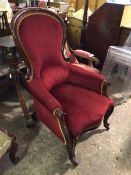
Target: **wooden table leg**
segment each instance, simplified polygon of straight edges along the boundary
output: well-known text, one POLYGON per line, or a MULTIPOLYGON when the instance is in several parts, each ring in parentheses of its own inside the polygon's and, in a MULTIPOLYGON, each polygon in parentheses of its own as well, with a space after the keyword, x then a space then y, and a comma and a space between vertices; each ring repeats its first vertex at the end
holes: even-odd
POLYGON ((18 67, 19 61, 19 60, 16 55, 14 51, 14 53, 12 52, 14 54, 9 54, 8 57, 8 62, 10 66, 9 71, 9 78, 12 80, 17 92, 17 93, 21 107, 24 114, 24 116, 26 120, 26 126, 29 127, 33 125, 34 123, 34 122, 31 116, 28 111, 25 100, 22 90, 21 84, 20 81, 20 75, 18 67))

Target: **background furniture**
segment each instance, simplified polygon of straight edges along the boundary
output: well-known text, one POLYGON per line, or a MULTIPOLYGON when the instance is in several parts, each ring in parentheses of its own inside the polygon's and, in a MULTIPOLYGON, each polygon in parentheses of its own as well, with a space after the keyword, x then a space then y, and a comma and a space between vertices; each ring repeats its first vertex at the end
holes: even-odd
POLYGON ((130 34, 131 36, 131 26, 126 26, 128 27, 124 26, 121 26, 120 34, 119 41, 119 45, 121 46, 125 45, 125 43, 127 39, 129 36, 130 34))
POLYGON ((70 46, 75 49, 78 48, 80 48, 80 40, 82 25, 82 20, 77 18, 72 17, 68 17, 67 20, 67 25, 66 23, 67 29, 67 39, 70 46))
POLYGON ((0 66, 0 96, 4 94, 10 87, 14 86, 16 89, 19 100, 20 103, 26 120, 26 125, 28 126, 32 125, 33 122, 31 117, 28 112, 28 109, 27 109, 23 94, 22 93, 22 89, 20 84, 20 80, 19 73, 20 75, 20 70, 24 70, 22 69, 26 67, 25 66, 22 62, 22 61, 18 55, 18 53, 16 50, 15 44, 12 36, 11 33, 7 19, 6 13, 4 12, 1 13, 3 14, 2 21, 2 29, 3 29, 1 33, 2 35, 0 38, 0 47, 1 55, 2 59, 1 62, 3 61, 0 66))
MULTIPOLYGON (((109 46, 114 45, 119 45, 119 43, 123 43, 126 41, 122 41, 122 39, 121 37, 123 28, 120 26, 126 26, 126 27, 131 25, 131 5, 118 4, 104 3, 100 8, 96 10, 96 12, 92 14, 89 18, 87 25, 87 30, 85 30, 85 42, 84 40, 85 45, 85 49, 90 52, 94 54, 100 61, 99 69, 101 69, 103 65, 109 46), (97 36, 97 40, 96 38, 97 36)), ((126 39, 124 36, 123 39, 126 39)), ((86 11, 87 11, 86 7, 85 10, 86 11)), ((86 14, 85 17, 86 19, 86 14)))
POLYGON ((125 102, 128 99, 131 94, 131 47, 123 46, 125 47, 120 47, 110 46, 106 57, 102 71, 102 72, 110 82, 111 82, 112 86, 117 86, 119 81, 120 90, 119 94, 120 92, 119 98, 121 95, 121 97, 125 102), (113 83, 112 80, 114 77, 115 81, 113 83), (117 80, 118 78, 118 82, 117 80))
POLYGON ((0 96, 9 89, 10 84, 8 74, 8 70, 7 59, 8 49, 14 47, 14 44, 13 39, 11 35, 11 32, 7 18, 7 11, 0 11, 0 40, 0 96))
POLYGON ((13 164, 17 164, 19 160, 19 158, 15 155, 18 148, 18 145, 15 140, 16 140, 16 138, 12 136, 9 136, 8 133, 2 130, 0 130, 0 159, 7 153, 9 152, 9 157, 13 164))
POLYGON ((2 36, 6 36, 11 34, 10 28, 8 23, 7 16, 7 11, 0 11, 0 38, 2 36))
POLYGON ((7 0, 10 2, 8 3, 13 3, 17 4, 17 0, 7 0))
POLYGON ((65 144, 68 152, 70 161, 75 165, 78 165, 75 155, 75 147, 78 137, 83 133, 90 130, 96 129, 100 124, 104 117, 104 125, 106 129, 109 129, 109 125, 107 121, 114 108, 114 105, 111 99, 106 96, 105 91, 107 83, 105 81, 105 77, 95 72, 92 72, 79 67, 74 64, 65 62, 64 54, 64 50, 66 39, 66 30, 65 25, 62 19, 56 14, 50 11, 45 9, 35 8, 28 8, 30 9, 25 9, 15 16, 12 26, 13 35, 18 48, 28 68, 28 71, 23 82, 28 91, 32 94, 34 102, 36 114, 39 119, 65 144))
MULTIPOLYGON (((22 61, 18 55, 14 42, 14 41, 11 35, 10 36, 0 37, 0 42, 2 50, 3 52, 3 49, 6 53, 6 64, 9 64, 8 69, 5 70, 7 71, 2 71, 0 75, 0 95, 2 95, 12 86, 13 86, 17 89, 16 90, 19 100, 20 104, 26 120, 26 126, 31 126, 33 123, 33 121, 30 115, 29 114, 25 101, 22 91, 22 88, 20 82, 20 74, 23 69, 24 71, 25 65, 22 61)), ((6 68, 4 67, 1 69, 3 70, 6 68)))
MULTIPOLYGON (((89 8, 90 8, 92 12, 96 11, 97 7, 98 8, 106 2, 106 0, 88 0, 89 2, 89 8)), ((82 8, 82 7, 85 3, 86 0, 81 1, 83 0, 75 0, 74 3, 75 11, 77 11, 82 8)))

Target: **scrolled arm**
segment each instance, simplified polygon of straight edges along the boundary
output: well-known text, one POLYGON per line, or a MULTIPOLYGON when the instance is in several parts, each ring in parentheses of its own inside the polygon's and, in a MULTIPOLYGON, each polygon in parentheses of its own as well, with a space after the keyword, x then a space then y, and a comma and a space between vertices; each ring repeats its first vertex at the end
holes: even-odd
POLYGON ((67 114, 63 112, 63 110, 59 108, 57 108, 53 111, 53 115, 58 119, 61 130, 64 140, 65 144, 66 144, 70 145, 73 139, 68 127, 67 123, 66 122, 65 117, 67 114))
POLYGON ((100 94, 103 94, 103 86, 105 81, 105 77, 102 75, 92 71, 86 70, 73 64, 70 64, 69 67, 69 73, 68 80, 69 82, 77 85, 87 89, 90 90, 94 91, 100 94))
POLYGON ((29 82, 28 83, 28 90, 32 95, 35 98, 43 104, 49 109, 52 114, 53 112, 56 108, 58 108, 62 109, 62 107, 58 100, 43 86, 42 81, 41 79, 34 79, 29 82))
POLYGON ((69 46, 67 43, 67 41, 65 45, 66 56, 69 60, 71 63, 75 63, 76 61, 76 57, 74 56, 77 56, 85 59, 89 61, 89 65, 93 67, 93 61, 96 65, 99 64, 99 59, 95 57, 92 53, 82 50, 78 49, 75 50, 70 47, 69 46))
POLYGON ((82 50, 74 50, 73 53, 74 51, 74 55, 78 56, 87 60, 88 60, 90 65, 92 66, 92 62, 96 63, 94 64, 99 64, 99 60, 92 54, 89 52, 82 50))
POLYGON ((56 108, 53 112, 53 115, 59 118, 66 116, 66 112, 65 114, 60 108, 56 108))

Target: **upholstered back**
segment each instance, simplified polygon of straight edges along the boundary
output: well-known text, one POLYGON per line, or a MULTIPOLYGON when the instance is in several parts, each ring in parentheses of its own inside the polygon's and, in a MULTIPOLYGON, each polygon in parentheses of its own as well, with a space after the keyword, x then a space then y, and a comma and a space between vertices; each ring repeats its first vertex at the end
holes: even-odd
POLYGON ((15 17, 15 19, 12 23, 13 29, 17 28, 17 31, 15 32, 16 38, 18 38, 17 44, 20 49, 23 48, 24 54, 27 59, 26 61, 32 70, 33 72, 33 77, 35 78, 39 78, 42 70, 47 67, 53 65, 65 64, 64 62, 63 55, 63 51, 65 40, 66 35, 65 32, 65 27, 64 23, 60 17, 53 13, 45 9, 35 8, 30 8, 32 9, 27 9, 15 17))

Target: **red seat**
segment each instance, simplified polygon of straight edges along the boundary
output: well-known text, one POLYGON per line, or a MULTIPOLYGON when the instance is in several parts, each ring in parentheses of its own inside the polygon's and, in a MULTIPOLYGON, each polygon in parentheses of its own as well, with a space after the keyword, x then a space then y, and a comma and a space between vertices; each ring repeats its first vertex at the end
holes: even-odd
POLYGON ((110 106, 112 106, 112 100, 110 100, 106 97, 88 90, 72 84, 69 84, 65 83, 67 84, 62 84, 55 87, 51 92, 54 97, 61 103, 64 110, 67 114, 67 116, 65 116, 65 119, 73 136, 76 137, 80 136, 81 134, 82 133, 88 129, 86 128, 91 128, 95 126, 97 126, 101 123, 103 116, 103 114, 105 114, 107 109, 107 105, 110 106), (93 105, 93 109, 92 111, 92 107, 93 105), (75 110, 78 109, 80 110, 75 110))
POLYGON ((12 22, 12 29, 15 42, 24 59, 28 69, 25 79, 26 86, 28 90, 32 95, 34 100, 35 109, 37 116, 61 141, 65 143, 69 154, 69 158, 74 165, 78 165, 75 156, 75 147, 77 138, 85 131, 90 130, 97 128, 100 124, 104 117, 104 126, 109 130, 109 125, 107 121, 114 108, 114 105, 111 99, 107 97, 105 93, 106 85, 105 77, 102 75, 94 71, 90 71, 74 64, 65 62, 64 55, 64 50, 66 39, 66 30, 65 25, 63 21, 59 16, 52 12, 45 9, 37 8, 28 8, 30 9, 25 9, 17 14, 14 18, 12 22))

